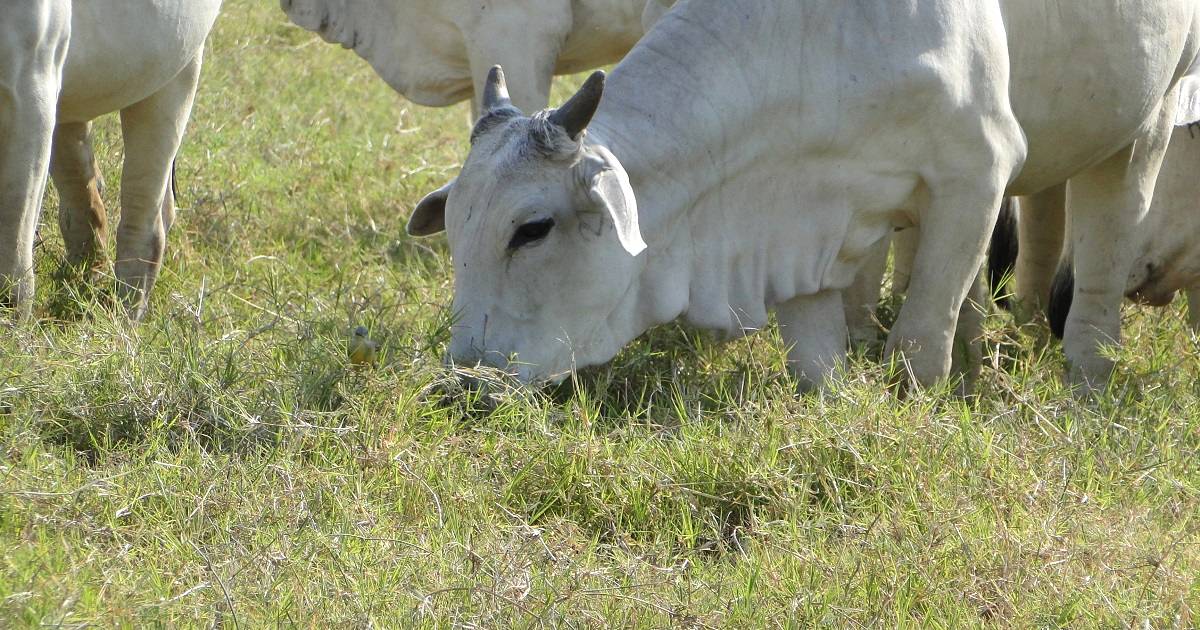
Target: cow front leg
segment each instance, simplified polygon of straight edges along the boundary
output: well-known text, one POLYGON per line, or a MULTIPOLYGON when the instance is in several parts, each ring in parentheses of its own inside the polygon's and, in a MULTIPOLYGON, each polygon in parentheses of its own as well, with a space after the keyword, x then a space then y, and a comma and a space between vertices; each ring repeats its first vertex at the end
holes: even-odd
POLYGON ((101 178, 93 152, 90 123, 67 123, 58 125, 55 129, 51 161, 51 175, 59 195, 59 223, 66 251, 66 267, 69 272, 83 271, 89 280, 101 273, 106 265, 105 245, 107 238, 107 212, 101 197, 101 178))
POLYGON ((491 66, 502 65, 513 105, 529 115, 547 106, 558 53, 570 32, 573 24, 568 2, 557 8, 541 8, 533 15, 527 3, 491 3, 487 10, 463 27, 464 38, 468 45, 468 59, 475 86, 475 97, 472 102, 478 107, 491 66))
POLYGON ((781 336, 788 349, 787 359, 789 368, 796 377, 798 390, 803 393, 823 388, 835 372, 844 364, 848 340, 843 298, 840 291, 823 291, 817 294, 796 297, 778 306, 776 314, 781 336))
POLYGON ((930 185, 930 202, 920 213, 919 244, 913 263, 913 273, 905 302, 888 338, 885 356, 898 358, 907 368, 916 384, 928 386, 944 378, 950 373, 953 345, 960 311, 982 264, 986 246, 1002 200, 1003 183, 1008 181, 1008 176, 994 173, 990 176, 974 179, 960 176, 930 185))
POLYGON ((891 238, 885 237, 877 243, 864 261, 855 277, 853 284, 843 292, 846 322, 851 342, 856 345, 866 345, 876 340, 878 328, 875 322, 875 314, 880 300, 883 276, 885 274, 891 238))
POLYGON ((1065 324, 1063 346, 1069 365, 1068 383, 1091 390, 1103 386, 1111 374, 1114 362, 1104 354, 1104 347, 1120 343, 1120 316, 1128 275, 1136 255, 1135 236, 1141 219, 1146 215, 1153 197, 1156 182, 1172 129, 1174 107, 1165 106, 1154 126, 1140 139, 1107 160, 1077 175, 1071 182, 1071 208, 1070 229, 1074 259, 1075 283, 1072 305, 1065 324))
POLYGON ((1051 286, 1061 258, 1065 235, 1067 187, 1065 183, 1020 199, 1018 229, 1019 246, 1015 271, 1017 307, 1014 311, 1019 321, 1028 321, 1048 305, 1051 286))
POLYGON ((0 22, 0 306, 14 307, 18 317, 30 316, 35 288, 33 248, 46 182, 70 18, 69 3, 51 3, 16 3, 5 8, 5 16, 0 22))
POLYGON ((117 250, 116 271, 119 295, 124 302, 130 317, 136 320, 144 317, 149 293, 153 287, 160 269, 166 245, 166 224, 174 215, 164 216, 170 200, 171 172, 193 102, 201 61, 198 55, 172 82, 150 97, 121 111, 122 128, 126 155, 123 170, 121 191, 122 215, 117 231, 117 250))
POLYGON ((643 31, 648 33, 653 27, 670 9, 676 0, 647 0, 641 19, 642 23, 643 31))
POLYGON ((982 342, 984 323, 988 308, 988 290, 982 269, 972 284, 967 298, 961 306, 955 333, 951 367, 951 373, 963 376, 958 388, 960 395, 970 394, 982 370, 982 342))

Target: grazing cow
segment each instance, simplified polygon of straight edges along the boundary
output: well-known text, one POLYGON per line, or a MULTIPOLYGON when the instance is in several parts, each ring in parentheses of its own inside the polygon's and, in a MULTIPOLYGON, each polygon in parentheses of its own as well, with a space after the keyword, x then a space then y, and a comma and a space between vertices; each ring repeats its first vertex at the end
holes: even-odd
POLYGON ((553 75, 573 73, 618 61, 675 0, 423 0, 281 0, 281 7, 295 24, 314 32, 330 43, 337 43, 361 56, 395 91, 423 106, 447 106, 472 98, 478 114, 478 100, 488 68, 499 63, 506 68, 514 104, 531 112, 546 106, 553 75))
MULTIPOLYGON (((1067 227, 1067 187, 1059 184, 1020 201, 1020 221, 1016 222, 1016 236, 1020 246, 1013 265, 1012 256, 993 256, 992 266, 1001 269, 1013 268, 1016 284, 1015 295, 1025 314, 1047 306, 1055 273, 1060 264, 1067 227)), ((1166 208, 1153 214, 1160 216, 1169 216, 1183 209, 1187 195, 1188 165, 1198 164, 1182 139, 1183 131, 1175 131, 1172 137, 1171 160, 1180 164, 1168 167, 1169 172, 1160 179, 1173 189, 1167 194, 1166 208)), ((1193 62, 1180 83, 1175 125, 1186 128, 1200 119, 1200 57, 1193 62)), ((1012 222, 998 226, 1000 233, 1012 227, 1012 222)), ((1076 193, 1072 191, 1071 205, 1079 205, 1076 193)), ((1002 234, 999 238, 1013 240, 1010 229, 1008 234, 1002 234)), ((1103 272, 1110 277, 1117 276, 1107 269, 1103 272)), ((1119 301, 1111 307, 1119 311, 1119 301)))
MULTIPOLYGON (((1137 255, 1127 274, 1124 293, 1128 299, 1138 303, 1154 306, 1167 306, 1173 301, 1177 292, 1184 291, 1188 300, 1189 322, 1193 330, 1200 332, 1200 178, 1200 125, 1176 127, 1158 181, 1155 197, 1147 215, 1138 228, 1137 255)), ((1061 339, 1074 298, 1074 269, 1069 254, 1064 259, 1051 285, 1045 309, 1052 332, 1061 339)))
POLYGON ((18 0, 0 6, 0 196, 0 297, 28 315, 34 290, 33 247, 48 170, 60 195, 60 220, 69 265, 99 269, 104 263, 108 219, 99 194, 100 178, 91 147, 90 120, 120 110, 125 149, 121 194, 121 220, 117 230, 116 272, 118 288, 132 318, 141 318, 161 264, 167 231, 175 215, 169 180, 172 167, 191 108, 200 72, 203 44, 217 16, 221 0, 85 0, 18 0))
MULTIPOLYGON (((948 375, 958 313, 978 271, 1003 196, 1033 193, 1071 179, 1087 211, 1072 222, 1080 241, 1111 243, 1090 253, 1087 268, 1119 268, 1133 254, 1120 238, 1146 207, 1173 120, 1177 82, 1196 52, 1197 8, 1193 1, 1046 3, 1034 0, 890 0, 795 2, 791 0, 687 0, 667 14, 606 80, 597 72, 560 108, 526 117, 509 101, 501 73, 492 71, 460 177, 421 200, 408 225, 414 236, 447 230, 455 276, 451 359, 505 368, 525 382, 560 379, 574 368, 604 363, 648 327, 683 316, 697 325, 736 334, 760 328, 774 306, 800 385, 820 384, 845 356, 846 328, 842 296, 864 259, 897 223, 921 225, 908 299, 889 335, 888 352, 902 353, 916 381, 927 384, 948 375)), ((1067 354, 1085 377, 1104 377, 1110 368, 1097 343, 1113 334, 1119 318, 1078 321, 1067 354)), ((1106 278, 1093 274, 1079 278, 1101 299, 1113 291, 1106 278)))

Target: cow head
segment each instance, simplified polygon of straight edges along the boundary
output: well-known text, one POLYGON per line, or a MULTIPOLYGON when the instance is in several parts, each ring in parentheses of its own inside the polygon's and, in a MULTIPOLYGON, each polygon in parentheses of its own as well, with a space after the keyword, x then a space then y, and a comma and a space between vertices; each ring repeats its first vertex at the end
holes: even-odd
POLYGON ((628 340, 613 331, 627 327, 620 312, 631 296, 646 246, 639 231, 636 202, 625 171, 611 151, 585 140, 587 127, 600 102, 606 75, 597 71, 564 106, 526 117, 510 103, 501 68, 495 67, 489 75, 482 101, 482 114, 471 135, 472 148, 458 178, 420 201, 408 225, 409 234, 422 236, 446 230, 453 260, 455 281, 453 306, 455 315, 449 358, 458 365, 483 364, 507 370, 524 382, 558 381, 575 368, 609 361, 628 340))
POLYGON ((1178 127, 1174 131, 1158 179, 1151 207, 1139 229, 1143 239, 1127 283, 1127 297, 1146 304, 1159 306, 1171 303, 1176 291, 1196 289, 1200 285, 1200 241, 1196 238, 1200 231, 1200 188, 1197 184, 1196 174, 1200 164, 1200 128, 1178 127))
POLYGON ((1200 284, 1200 248, 1196 243, 1197 226, 1194 211, 1169 217, 1167 221, 1156 221, 1159 217, 1151 216, 1147 227, 1150 234, 1133 265, 1128 279, 1126 295, 1129 299, 1151 306, 1165 306, 1170 304, 1179 290, 1191 290, 1200 284))
POLYGON ((308 30, 322 33, 327 30, 330 20, 329 8, 324 0, 280 0, 280 7, 294 23, 308 30))

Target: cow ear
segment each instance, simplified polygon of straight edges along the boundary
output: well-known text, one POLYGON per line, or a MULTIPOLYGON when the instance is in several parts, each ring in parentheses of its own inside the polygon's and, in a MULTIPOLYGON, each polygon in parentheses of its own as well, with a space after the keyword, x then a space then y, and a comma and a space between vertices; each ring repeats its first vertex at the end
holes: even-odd
POLYGON ((632 256, 636 256, 647 248, 640 232, 636 200, 626 172, 615 156, 603 146, 589 146, 578 167, 589 198, 593 203, 606 209, 615 226, 618 238, 624 249, 632 256))
POLYGON ((408 222, 407 227, 408 234, 412 236, 429 236, 445 230, 445 212, 446 202, 454 180, 430 194, 419 202, 408 222))

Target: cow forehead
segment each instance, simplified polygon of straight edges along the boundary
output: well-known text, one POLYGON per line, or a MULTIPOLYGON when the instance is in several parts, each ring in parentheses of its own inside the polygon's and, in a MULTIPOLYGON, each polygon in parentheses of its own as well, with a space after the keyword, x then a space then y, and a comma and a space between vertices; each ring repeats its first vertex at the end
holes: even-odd
POLYGON ((517 212, 544 204, 549 188, 544 181, 521 172, 529 169, 515 169, 504 166, 493 168, 488 165, 469 174, 464 170, 449 197, 446 212, 447 227, 450 235, 468 242, 492 238, 497 231, 515 222, 517 212))
POLYGON ((529 119, 522 118, 513 120, 477 137, 449 198, 446 218, 449 229, 467 235, 486 231, 489 225, 496 222, 506 224, 513 220, 512 212, 534 206, 561 203, 560 197, 569 192, 561 185, 569 182, 571 167, 579 150, 576 144, 570 153, 563 152, 561 147, 551 146, 535 132, 530 134, 529 119))
POLYGON ((576 160, 582 148, 581 141, 570 138, 565 130, 549 121, 549 109, 535 114, 531 117, 515 116, 501 122, 486 123, 490 115, 485 115, 481 120, 481 124, 487 124, 486 128, 473 132, 471 149, 463 171, 478 163, 490 164, 498 168, 506 166, 516 168, 532 163, 568 164, 576 160))

